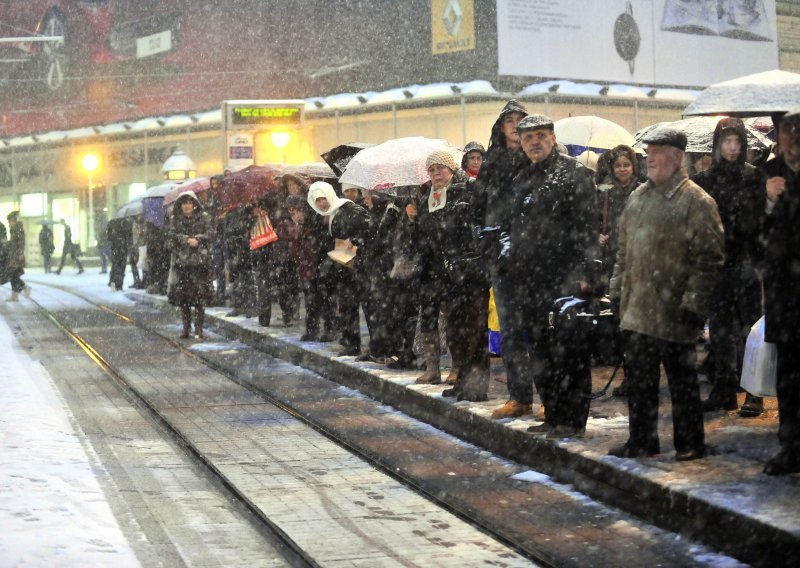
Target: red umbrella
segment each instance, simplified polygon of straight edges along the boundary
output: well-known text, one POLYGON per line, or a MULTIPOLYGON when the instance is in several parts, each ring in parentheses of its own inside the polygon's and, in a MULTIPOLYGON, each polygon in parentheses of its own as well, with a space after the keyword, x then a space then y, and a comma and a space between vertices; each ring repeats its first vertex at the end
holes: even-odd
POLYGON ((278 191, 279 187, 275 180, 276 176, 280 175, 280 170, 271 166, 257 166, 253 165, 245 168, 223 178, 218 188, 213 189, 215 200, 221 210, 229 210, 239 206, 255 204, 261 197, 278 191))
POLYGON ((165 207, 175 202, 180 195, 186 192, 191 191, 197 194, 210 190, 210 178, 202 177, 183 182, 164 196, 163 205, 165 207))

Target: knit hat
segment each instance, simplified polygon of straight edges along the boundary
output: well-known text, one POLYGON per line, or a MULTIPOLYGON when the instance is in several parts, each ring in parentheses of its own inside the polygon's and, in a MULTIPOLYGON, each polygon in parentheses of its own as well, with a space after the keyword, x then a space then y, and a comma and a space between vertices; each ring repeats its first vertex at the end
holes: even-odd
POLYGON ((434 150, 428 157, 426 161, 426 169, 430 167, 431 165, 436 164, 444 166, 454 172, 460 169, 459 165, 452 153, 446 150, 434 150))

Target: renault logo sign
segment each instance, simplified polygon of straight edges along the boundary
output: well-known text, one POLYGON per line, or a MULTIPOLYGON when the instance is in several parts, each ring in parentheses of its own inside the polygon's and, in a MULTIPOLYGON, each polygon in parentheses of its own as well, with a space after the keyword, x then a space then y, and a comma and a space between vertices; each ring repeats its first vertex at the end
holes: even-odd
POLYGON ((445 28, 450 36, 457 36, 463 17, 463 11, 458 0, 449 0, 446 7, 442 18, 445 28))
POLYGON ((432 51, 433 55, 463 51, 475 50, 474 13, 474 0, 431 0, 431 17, 432 51))

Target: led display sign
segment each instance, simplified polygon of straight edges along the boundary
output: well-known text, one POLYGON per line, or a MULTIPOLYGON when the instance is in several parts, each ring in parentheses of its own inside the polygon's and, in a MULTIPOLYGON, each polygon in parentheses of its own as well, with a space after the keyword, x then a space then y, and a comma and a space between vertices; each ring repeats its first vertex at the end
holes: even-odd
POLYGON ((275 127, 294 127, 298 128, 302 126, 305 102, 301 101, 227 101, 223 104, 228 130, 269 129, 275 127))

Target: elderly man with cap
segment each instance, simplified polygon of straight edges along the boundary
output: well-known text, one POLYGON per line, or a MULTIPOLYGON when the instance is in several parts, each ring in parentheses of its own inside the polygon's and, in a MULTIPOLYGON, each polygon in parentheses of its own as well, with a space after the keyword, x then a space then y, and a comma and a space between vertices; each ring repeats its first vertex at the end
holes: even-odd
POLYGON ((509 373, 508 389, 511 400, 500 409, 512 406, 530 407, 533 398, 532 377, 545 411, 545 422, 528 430, 555 438, 577 436, 583 433, 588 417, 591 382, 589 359, 585 341, 555 333, 551 330, 550 318, 555 300, 566 296, 589 294, 592 290, 597 214, 595 188, 591 172, 572 158, 557 152, 553 121, 544 115, 529 115, 520 121, 517 127, 525 159, 512 180, 512 212, 508 234, 501 237, 501 257, 506 260, 504 277, 510 285, 506 287, 516 310, 508 310, 506 320, 501 320, 504 343, 509 336, 519 345, 526 345, 524 336, 531 341, 515 362, 517 373, 509 373))
POLYGON ((627 335, 625 346, 625 368, 629 385, 629 439, 625 444, 609 449, 609 455, 630 458, 659 454, 658 415, 660 364, 664 364, 671 394, 676 461, 687 461, 705 456, 703 413, 695 365, 697 332, 705 320, 711 295, 724 259, 723 228, 717 206, 713 199, 689 178, 682 164, 687 141, 686 134, 669 127, 660 127, 646 135, 642 141, 647 144, 647 181, 633 192, 619 221, 619 248, 610 287, 610 297, 619 306, 620 326, 627 335))
POLYGON ((784 169, 769 179, 780 177, 780 186, 777 191, 767 188, 774 206, 768 220, 769 227, 767 240, 764 284, 765 292, 765 340, 777 345, 777 381, 776 388, 778 400, 780 452, 765 465, 764 472, 769 475, 780 475, 800 472, 800 352, 797 347, 800 342, 800 304, 797 300, 797 291, 800 286, 800 235, 800 129, 800 108, 796 108, 786 114, 780 121, 778 128, 778 140, 784 169))

